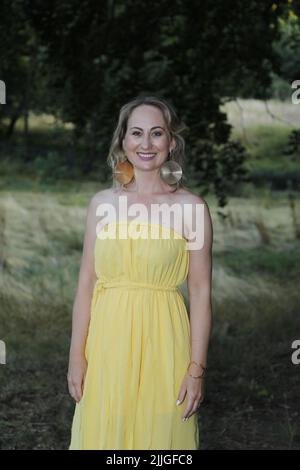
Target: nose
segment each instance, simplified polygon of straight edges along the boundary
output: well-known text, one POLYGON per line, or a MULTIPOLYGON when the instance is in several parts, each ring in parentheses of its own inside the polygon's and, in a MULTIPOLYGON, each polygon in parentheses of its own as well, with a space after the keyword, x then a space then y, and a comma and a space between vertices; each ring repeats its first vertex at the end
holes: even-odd
POLYGON ((148 149, 152 147, 151 141, 151 137, 149 135, 145 134, 142 141, 141 148, 145 150, 150 150, 148 149))

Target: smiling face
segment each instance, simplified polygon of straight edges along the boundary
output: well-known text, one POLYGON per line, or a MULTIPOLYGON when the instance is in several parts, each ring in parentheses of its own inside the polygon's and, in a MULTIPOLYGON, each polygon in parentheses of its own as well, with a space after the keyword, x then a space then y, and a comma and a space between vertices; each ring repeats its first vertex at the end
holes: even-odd
POLYGON ((170 150, 175 149, 175 139, 169 140, 168 131, 162 112, 157 107, 150 105, 141 105, 133 110, 127 124, 127 131, 123 140, 123 149, 129 161, 139 170, 151 170, 158 169, 166 160, 170 150))

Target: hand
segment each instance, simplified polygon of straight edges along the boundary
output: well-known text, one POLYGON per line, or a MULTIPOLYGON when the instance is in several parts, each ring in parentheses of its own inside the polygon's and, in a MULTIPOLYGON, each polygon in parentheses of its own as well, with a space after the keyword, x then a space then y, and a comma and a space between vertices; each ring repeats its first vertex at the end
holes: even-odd
POLYGON ((81 356, 74 358, 70 357, 69 363, 69 367, 67 376, 69 393, 72 397, 77 403, 81 400, 83 393, 84 384, 87 368, 87 362, 85 356, 81 356))
POLYGON ((194 414, 204 399, 205 383, 205 379, 201 378, 197 379, 192 378, 188 373, 186 373, 182 382, 178 398, 178 400, 181 402, 177 404, 179 405, 182 403, 187 392, 187 402, 186 406, 181 419, 186 420, 194 414))

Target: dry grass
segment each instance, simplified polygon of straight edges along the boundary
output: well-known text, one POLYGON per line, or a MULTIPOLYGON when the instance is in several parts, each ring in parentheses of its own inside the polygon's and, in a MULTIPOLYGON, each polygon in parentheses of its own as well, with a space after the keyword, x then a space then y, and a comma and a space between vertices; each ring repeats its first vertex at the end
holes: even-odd
POLYGON ((228 120, 236 129, 238 129, 262 126, 266 126, 299 127, 300 125, 300 118, 299 107, 291 101, 283 102, 276 100, 269 100, 265 102, 257 99, 249 99, 245 100, 237 98, 236 100, 228 102, 221 106, 221 109, 227 114, 228 120))
MULTIPOLYGON (((210 351, 207 399, 199 416, 202 432, 202 448, 300 448, 300 441, 297 388, 299 384, 299 375, 290 360, 290 347, 300 328, 298 311, 299 257, 299 240, 295 238, 294 219, 299 220, 299 197, 295 196, 293 210, 289 205, 287 195, 263 191, 250 198, 230 198, 225 221, 219 214, 213 198, 207 198, 214 224, 213 269, 213 301, 214 327, 210 351)), ((65 376, 67 366, 72 307, 80 259, 86 206, 91 192, 73 193, 2 192, 0 200, 1 239, 2 243, 0 338, 7 342, 7 364, 0 367, 1 380, 0 445, 3 449, 65 449, 68 444, 73 405, 67 393, 65 376)))

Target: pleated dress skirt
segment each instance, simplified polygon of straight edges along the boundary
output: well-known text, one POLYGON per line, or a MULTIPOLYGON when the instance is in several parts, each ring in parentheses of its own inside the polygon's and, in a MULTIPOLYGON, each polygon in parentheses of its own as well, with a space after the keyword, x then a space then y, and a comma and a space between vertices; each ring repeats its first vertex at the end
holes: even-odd
POLYGON ((170 228, 144 222, 125 221, 107 223, 98 234, 95 244, 95 270, 98 278, 93 291, 90 320, 85 350, 88 365, 81 401, 75 404, 69 450, 195 450, 199 448, 199 426, 196 412, 184 423, 181 418, 187 402, 187 394, 181 406, 176 404, 181 384, 191 357, 190 324, 183 297, 178 287, 185 281, 188 273, 189 253, 186 248, 187 240, 170 228))

